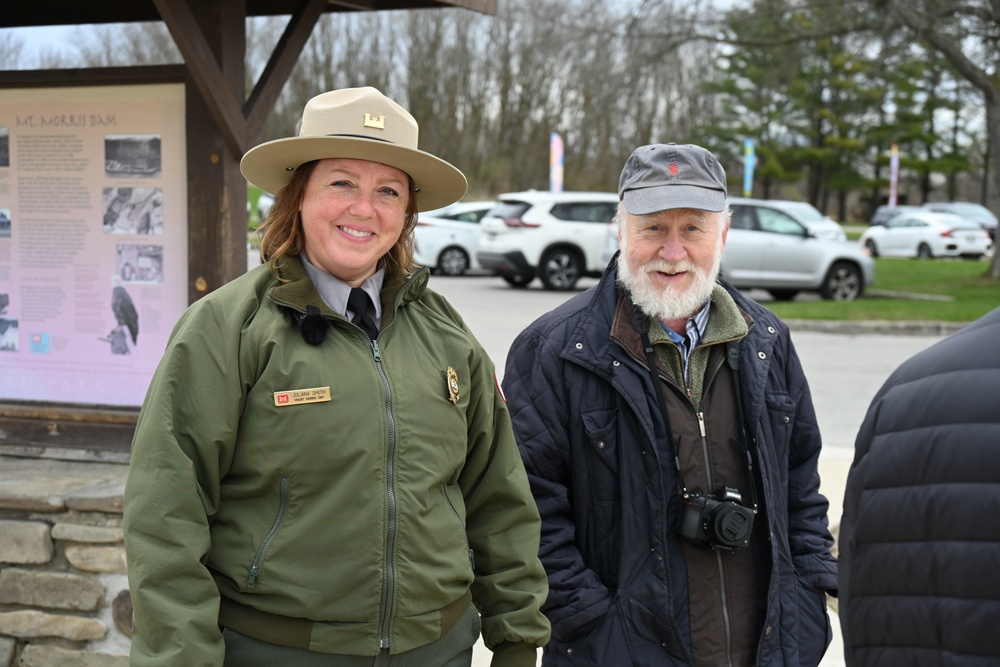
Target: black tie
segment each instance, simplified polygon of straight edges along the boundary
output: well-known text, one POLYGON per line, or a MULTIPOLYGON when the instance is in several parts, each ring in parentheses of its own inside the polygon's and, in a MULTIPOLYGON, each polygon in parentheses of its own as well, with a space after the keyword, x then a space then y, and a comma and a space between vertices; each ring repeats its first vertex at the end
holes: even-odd
POLYGON ((352 288, 349 295, 347 303, 348 307, 353 313, 352 322, 362 328, 371 339, 376 339, 378 335, 378 331, 375 325, 374 318, 374 305, 365 291, 360 288, 352 288))

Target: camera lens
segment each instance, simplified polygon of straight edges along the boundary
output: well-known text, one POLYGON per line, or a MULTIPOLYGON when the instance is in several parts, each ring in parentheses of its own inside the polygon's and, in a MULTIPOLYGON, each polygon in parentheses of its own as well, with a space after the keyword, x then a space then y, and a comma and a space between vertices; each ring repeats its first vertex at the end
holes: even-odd
POLYGON ((719 503, 712 509, 707 523, 711 532, 710 539, 719 546, 732 549, 747 547, 752 529, 753 515, 749 509, 731 502, 719 503))

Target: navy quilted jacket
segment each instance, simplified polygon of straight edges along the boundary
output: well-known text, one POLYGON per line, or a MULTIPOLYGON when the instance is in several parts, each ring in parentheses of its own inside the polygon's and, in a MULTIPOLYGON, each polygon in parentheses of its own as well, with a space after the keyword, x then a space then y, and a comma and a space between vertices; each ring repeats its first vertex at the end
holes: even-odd
POLYGON ((1000 664, 1000 461, 1000 308, 901 364, 875 396, 857 437, 854 463, 848 476, 840 535, 842 578, 840 613, 846 663, 852 667, 892 665, 986 667, 1000 664))
MULTIPOLYGON (((508 355, 503 385, 517 438, 543 522, 540 555, 549 577, 550 593, 544 610, 553 624, 553 639, 544 651, 543 665, 658 666, 691 664, 686 573, 675 525, 677 497, 665 497, 664 488, 674 488, 674 480, 664 479, 654 443, 664 437, 650 373, 609 337, 616 301, 614 263, 599 283, 536 321, 517 337, 508 355)), ((740 308, 755 321, 740 345, 741 392, 754 450, 759 499, 764 506, 757 535, 772 545, 761 571, 761 629, 757 666, 817 665, 831 639, 823 591, 837 589, 837 578, 827 517, 828 501, 819 492, 817 465, 821 442, 809 389, 786 326, 770 312, 726 286, 740 308)))

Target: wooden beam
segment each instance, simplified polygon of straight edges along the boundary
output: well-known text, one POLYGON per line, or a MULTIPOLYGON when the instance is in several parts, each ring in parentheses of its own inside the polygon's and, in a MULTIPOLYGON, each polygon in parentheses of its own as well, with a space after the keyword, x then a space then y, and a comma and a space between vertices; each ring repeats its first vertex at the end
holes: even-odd
POLYGON ((374 0, 329 0, 329 5, 338 7, 342 7, 354 11, 374 11, 376 8, 374 0))
POLYGON ((240 156, 249 148, 245 120, 242 111, 242 94, 238 100, 227 84, 227 80, 187 2, 183 0, 153 0, 181 53, 196 86, 206 103, 233 155, 240 156))
POLYGON ((246 137, 251 143, 256 139, 275 104, 317 22, 321 16, 328 0, 300 0, 273 52, 267 64, 243 108, 243 115, 247 118, 246 137))

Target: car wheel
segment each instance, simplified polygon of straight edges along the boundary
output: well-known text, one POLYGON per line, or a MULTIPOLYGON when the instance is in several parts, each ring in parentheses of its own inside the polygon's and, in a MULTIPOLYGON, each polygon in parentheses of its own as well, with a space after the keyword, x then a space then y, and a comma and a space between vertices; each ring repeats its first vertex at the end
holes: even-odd
POLYGON ((568 290, 573 288, 581 276, 582 270, 582 261, 575 251, 567 249, 556 249, 547 253, 542 259, 539 270, 539 274, 544 287, 549 290, 568 290))
POLYGON ((865 242, 865 246, 869 253, 871 257, 876 258, 879 256, 878 249, 876 243, 871 239, 867 239, 865 242))
POLYGON ((520 288, 525 288, 533 280, 533 276, 521 274, 502 275, 503 280, 508 283, 511 287, 520 288))
POLYGON ((469 269, 469 259, 467 255, 461 248, 455 247, 449 247, 442 251, 438 257, 437 268, 441 274, 449 276, 461 276, 469 269))
POLYGON ((922 259, 929 259, 933 257, 933 254, 929 246, 925 243, 921 243, 918 247, 917 252, 917 258, 922 259))
POLYGON ((821 298, 829 300, 850 301, 860 296, 863 290, 863 280, 860 268, 855 264, 844 261, 834 263, 823 282, 820 291, 821 298))
POLYGON ((769 294, 777 301, 789 301, 795 298, 799 291, 800 290, 786 289, 774 289, 768 290, 769 294))

